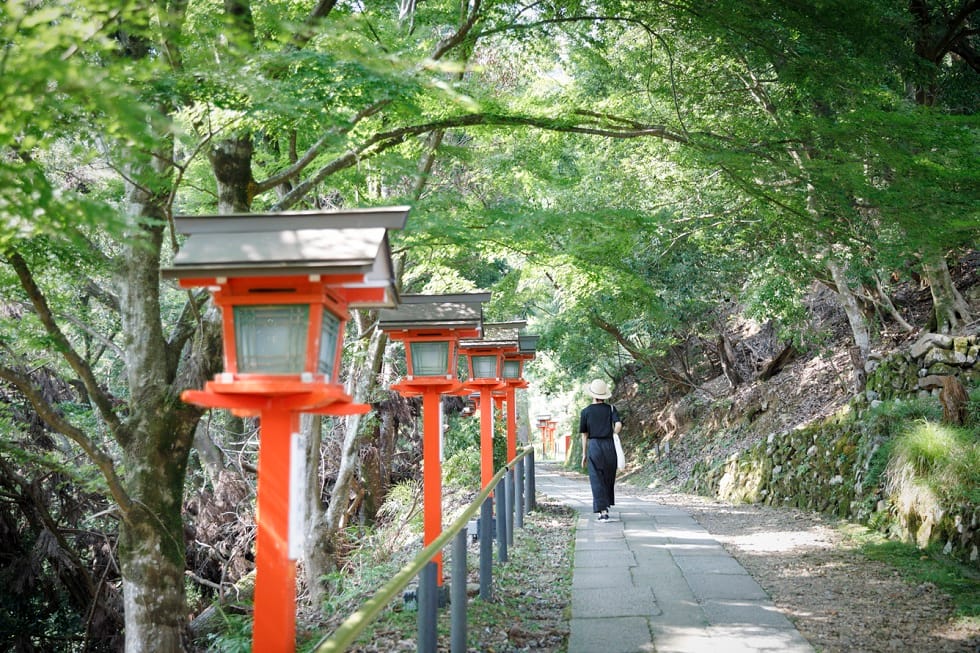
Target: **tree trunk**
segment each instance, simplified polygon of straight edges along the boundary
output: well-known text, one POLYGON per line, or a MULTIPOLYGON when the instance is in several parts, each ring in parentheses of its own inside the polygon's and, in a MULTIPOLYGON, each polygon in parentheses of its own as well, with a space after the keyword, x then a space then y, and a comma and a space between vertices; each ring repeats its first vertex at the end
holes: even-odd
MULTIPOLYGON (((358 444, 363 416, 355 415, 344 419, 344 436, 341 446, 341 456, 336 479, 325 511, 318 498, 308 520, 309 526, 304 554, 304 565, 313 606, 320 606, 325 590, 320 580, 335 568, 334 539, 349 508, 351 482, 359 467, 358 444)), ((362 311, 355 311, 354 316, 358 323, 362 337, 356 341, 360 346, 353 353, 348 379, 353 402, 364 403, 375 385, 380 368, 387 339, 383 333, 372 324, 372 320, 362 311), (367 329, 371 329, 370 336, 363 337, 367 329)), ((314 449, 314 455, 323 450, 321 446, 314 449)))
POLYGON ((307 525, 302 568, 305 574, 311 605, 320 607, 326 597, 325 588, 320 579, 335 569, 333 539, 323 538, 323 524, 325 520, 325 508, 322 497, 320 472, 323 448, 323 421, 321 416, 303 415, 301 418, 301 430, 308 432, 307 449, 309 464, 307 470, 307 525))
POLYGON ((879 298, 880 303, 885 309, 891 318, 907 333, 912 333, 915 329, 899 312, 892 301, 887 291, 884 287, 879 276, 875 274, 875 281, 877 294, 879 298))
POLYGON ((940 255, 935 255, 931 258, 923 261, 923 272, 930 287, 933 303, 936 322, 935 331, 939 333, 949 333, 971 320, 971 313, 968 305, 953 283, 949 269, 944 257, 940 255))
MULTIPOLYGON (((341 525, 342 518, 348 508, 351 479, 357 469, 357 447, 364 416, 354 415, 345 419, 344 438, 341 450, 341 459, 336 482, 332 492, 326 516, 326 526, 332 535, 341 525)), ((355 354, 351 363, 348 381, 351 387, 351 393, 355 402, 365 402, 375 385, 377 376, 380 372, 383 355, 387 340, 386 335, 374 326, 370 336, 358 341, 365 343, 365 348, 360 355, 355 354)))
POLYGON ((187 611, 184 590, 185 548, 181 510, 187 460, 199 412, 179 403, 178 393, 171 385, 175 376, 168 365, 168 349, 161 322, 159 266, 165 220, 164 195, 149 190, 168 177, 170 154, 163 146, 161 151, 128 174, 127 179, 144 181, 142 185, 129 185, 128 194, 130 213, 137 223, 128 239, 122 264, 119 292, 130 399, 130 415, 120 439, 123 450, 124 481, 135 506, 120 524, 119 553, 124 590, 126 649, 127 653, 185 651, 187 611))
POLYGON ((719 334, 718 339, 717 347, 722 370, 733 389, 738 386, 744 381, 737 369, 734 350, 730 340, 723 334, 719 334))
POLYGON ((245 136, 223 140, 214 143, 209 153, 209 158, 217 184, 219 214, 246 213, 250 211, 254 182, 251 170, 253 149, 251 137, 245 136))
POLYGON ((870 333, 859 302, 851 290, 844 270, 840 263, 832 257, 828 257, 826 263, 836 286, 837 293, 848 319, 855 345, 855 349, 852 353, 853 373, 853 391, 857 393, 864 389, 865 374, 864 367, 870 352, 870 333))
POLYGON ((370 446, 364 448, 361 457, 359 474, 362 480, 364 495, 360 512, 360 518, 363 523, 370 524, 376 520, 378 510, 384 498, 385 490, 387 485, 381 460, 380 447, 383 436, 379 425, 374 427, 374 443, 370 446))

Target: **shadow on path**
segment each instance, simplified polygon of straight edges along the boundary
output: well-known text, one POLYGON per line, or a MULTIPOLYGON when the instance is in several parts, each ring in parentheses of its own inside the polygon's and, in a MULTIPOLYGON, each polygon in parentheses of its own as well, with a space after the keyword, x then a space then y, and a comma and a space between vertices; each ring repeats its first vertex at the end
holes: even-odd
POLYGON ((711 535, 683 510, 625 494, 629 489, 617 487, 617 502, 607 522, 597 522, 591 511, 591 495, 587 479, 560 474, 556 465, 539 464, 536 469, 536 490, 579 511, 575 545, 570 632, 568 653, 739 653, 758 652, 813 653, 813 649, 746 571, 711 535))

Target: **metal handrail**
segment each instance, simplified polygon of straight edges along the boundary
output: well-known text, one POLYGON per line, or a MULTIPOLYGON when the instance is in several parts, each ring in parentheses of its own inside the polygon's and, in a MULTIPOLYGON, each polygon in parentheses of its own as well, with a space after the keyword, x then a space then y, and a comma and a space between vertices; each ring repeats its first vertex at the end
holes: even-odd
POLYGON ((377 617, 387 604, 417 576, 422 570, 449 542, 452 538, 465 527, 512 465, 534 451, 532 446, 528 446, 498 471, 474 500, 456 519, 452 524, 397 573, 357 610, 350 615, 333 633, 329 638, 317 645, 313 653, 342 653, 377 617))

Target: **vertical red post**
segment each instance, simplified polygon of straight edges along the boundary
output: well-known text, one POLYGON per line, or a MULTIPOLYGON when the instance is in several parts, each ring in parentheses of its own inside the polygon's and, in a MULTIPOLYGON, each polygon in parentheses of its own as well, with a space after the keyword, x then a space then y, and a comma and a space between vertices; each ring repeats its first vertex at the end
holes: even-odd
MULTIPOLYGON (((440 390, 436 388, 427 388, 423 393, 423 478, 424 546, 429 546, 441 533, 442 522, 441 463, 440 457, 441 423, 441 405, 440 390)), ((440 587, 443 583, 443 572, 442 555, 440 551, 433 560, 437 565, 437 582, 440 587)))
POLYGON ((493 462, 493 410, 492 387, 484 385, 480 387, 481 435, 480 441, 481 461, 481 488, 486 488, 490 483, 494 475, 493 462))
POLYGON ((517 431, 516 420, 516 387, 509 385, 506 389, 506 415, 507 437, 507 462, 513 460, 516 456, 517 431))
POLYGON ((259 451, 259 472, 256 521, 258 530, 257 537, 255 594, 254 609, 253 651, 265 653, 295 651, 295 561, 288 558, 289 491, 291 434, 298 429, 298 412, 272 408, 261 411, 259 451))

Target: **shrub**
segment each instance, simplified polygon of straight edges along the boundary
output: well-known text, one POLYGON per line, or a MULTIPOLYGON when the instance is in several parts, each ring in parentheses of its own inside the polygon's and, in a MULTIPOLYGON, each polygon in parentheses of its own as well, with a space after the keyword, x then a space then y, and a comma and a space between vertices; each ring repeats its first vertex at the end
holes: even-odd
POLYGON ((457 450, 443 465, 443 472, 446 484, 469 489, 479 488, 481 484, 481 461, 479 449, 473 448, 457 450))
POLYGON ((895 495, 912 493, 923 499, 925 490, 951 504, 980 503, 980 444, 970 430, 941 424, 921 419, 896 439, 888 466, 889 492, 895 495))

